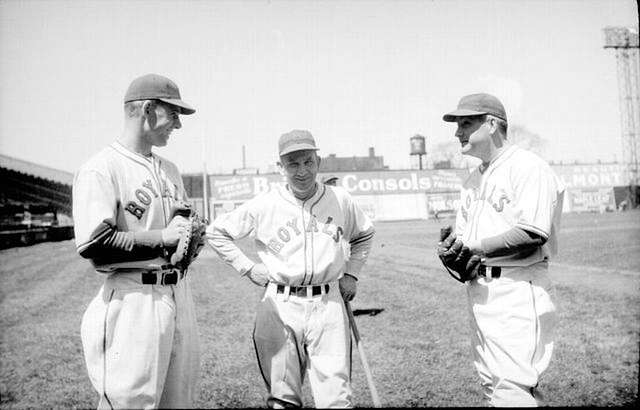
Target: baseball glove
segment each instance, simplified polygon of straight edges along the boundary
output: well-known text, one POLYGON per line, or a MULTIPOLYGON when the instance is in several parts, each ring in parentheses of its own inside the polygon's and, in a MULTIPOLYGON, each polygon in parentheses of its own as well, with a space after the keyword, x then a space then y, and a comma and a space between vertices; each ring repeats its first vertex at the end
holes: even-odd
POLYGON ((478 270, 481 260, 480 256, 472 254, 468 247, 464 246, 463 242, 457 239, 450 226, 446 226, 440 230, 440 241, 438 245, 437 254, 450 275, 455 279, 463 283, 473 279, 478 274, 478 270))
POLYGON ((208 224, 207 220, 200 217, 190 204, 182 202, 176 205, 172 210, 171 217, 182 216, 188 219, 190 223, 190 228, 180 238, 175 250, 170 256, 170 260, 171 264, 185 271, 191 263, 196 259, 205 242, 205 232, 208 224))

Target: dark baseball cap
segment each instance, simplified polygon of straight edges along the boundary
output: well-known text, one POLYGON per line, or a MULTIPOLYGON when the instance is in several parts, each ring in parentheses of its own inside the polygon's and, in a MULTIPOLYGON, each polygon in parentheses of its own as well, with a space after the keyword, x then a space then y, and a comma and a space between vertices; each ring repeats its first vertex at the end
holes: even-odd
POLYGON ((465 96, 460 99, 457 109, 443 116, 443 120, 447 122, 456 122, 458 117, 473 116, 489 114, 507 121, 506 113, 503 105, 498 98, 492 95, 484 93, 478 93, 465 96))
POLYGON ((279 139, 278 146, 279 152, 279 156, 282 156, 292 152, 303 150, 318 150, 314 139, 311 133, 305 130, 293 130, 282 135, 279 139))
POLYGON ((337 176, 333 174, 329 174, 322 179, 322 183, 326 183, 325 184, 335 180, 337 181, 339 179, 338 176, 337 176))
POLYGON ((181 108, 181 114, 189 115, 195 113, 195 110, 188 104, 182 101, 178 87, 173 81, 163 76, 156 74, 147 74, 133 80, 126 92, 124 99, 124 103, 140 100, 151 100, 155 99, 181 108))

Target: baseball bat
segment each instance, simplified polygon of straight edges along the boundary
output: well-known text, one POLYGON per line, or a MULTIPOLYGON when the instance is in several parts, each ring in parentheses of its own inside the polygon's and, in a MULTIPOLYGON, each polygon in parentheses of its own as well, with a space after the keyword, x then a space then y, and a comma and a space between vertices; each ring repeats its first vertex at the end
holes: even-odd
POLYGON ((367 361, 364 349, 354 317, 351 307, 349 302, 345 301, 345 306, 347 313, 351 330, 359 353, 360 359, 364 369, 368 385, 372 398, 373 403, 375 408, 379 408, 382 407, 376 388, 374 384, 372 374, 367 361))

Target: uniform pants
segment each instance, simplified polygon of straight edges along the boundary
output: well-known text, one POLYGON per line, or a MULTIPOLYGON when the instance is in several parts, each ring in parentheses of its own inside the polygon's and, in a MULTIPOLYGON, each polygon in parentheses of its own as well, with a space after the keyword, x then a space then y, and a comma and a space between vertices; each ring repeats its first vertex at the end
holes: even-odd
POLYGON ((548 367, 553 352, 553 332, 556 320, 555 307, 550 297, 551 285, 547 275, 543 272, 526 279, 511 278, 503 274, 500 278, 491 278, 479 277, 470 282, 467 287, 472 331, 472 346, 475 366, 480 377, 485 398, 490 406, 503 407, 533 407, 542 405, 542 397, 536 389, 542 372, 548 367))
POLYGON ((100 396, 98 409, 123 408, 185 408, 192 407, 198 391, 199 363, 199 350, 194 308, 188 276, 174 285, 141 285, 140 273, 108 275, 98 294, 89 305, 83 317, 81 334, 86 364, 91 382, 100 396))
POLYGON ((352 392, 350 384, 351 350, 349 327, 344 304, 337 283, 331 283, 329 293, 307 297, 287 295, 289 288, 285 287, 285 294, 277 294, 275 284, 270 283, 258 307, 254 332, 254 340, 259 366, 269 392, 267 406, 274 408, 297 407, 302 405, 302 387, 305 370, 307 370, 315 404, 319 408, 343 408, 352 407, 352 392))

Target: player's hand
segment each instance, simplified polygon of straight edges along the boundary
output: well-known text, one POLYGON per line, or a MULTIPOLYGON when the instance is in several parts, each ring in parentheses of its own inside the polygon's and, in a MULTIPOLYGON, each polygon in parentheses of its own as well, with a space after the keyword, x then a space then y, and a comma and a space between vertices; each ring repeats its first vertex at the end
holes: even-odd
POLYGON ((469 242, 465 244, 473 255, 484 256, 484 252, 481 245, 481 241, 479 240, 470 240, 469 242))
POLYGON ((162 230, 162 241, 164 246, 172 247, 177 245, 181 236, 185 234, 190 228, 190 223, 188 218, 179 215, 174 217, 166 228, 162 230))
POLYGON ((446 266, 455 270, 455 263, 456 259, 459 255, 464 245, 463 241, 459 238, 456 239, 454 235, 452 243, 447 243, 447 241, 444 241, 444 245, 438 248, 438 255, 444 264, 446 266))
POLYGON ((257 263, 245 274, 253 283, 259 286, 263 287, 267 285, 269 281, 269 273, 267 267, 262 263, 257 263))
POLYGON ((438 243, 437 250, 437 255, 441 258, 445 255, 456 241, 457 237, 455 233, 453 233, 453 229, 451 225, 447 225, 449 226, 442 227, 440 231, 440 239, 438 243))
POLYGON ((357 289, 357 282, 356 278, 348 274, 344 274, 342 278, 339 281, 339 288, 342 296, 345 301, 349 302, 354 299, 357 289))

